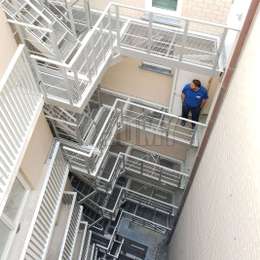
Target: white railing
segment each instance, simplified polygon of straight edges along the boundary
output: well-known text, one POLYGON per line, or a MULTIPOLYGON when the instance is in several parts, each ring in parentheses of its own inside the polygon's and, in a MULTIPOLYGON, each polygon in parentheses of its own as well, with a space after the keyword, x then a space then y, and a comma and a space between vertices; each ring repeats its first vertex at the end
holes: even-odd
POLYGON ((115 103, 109 113, 102 127, 99 132, 95 141, 90 151, 86 151, 82 146, 73 145, 67 146, 69 145, 63 145, 64 155, 65 153, 66 158, 70 163, 71 167, 80 171, 82 171, 88 174, 96 176, 97 172, 108 149, 116 132, 118 124, 120 120, 119 115, 120 111, 117 108, 115 103))
POLYGON ((107 193, 111 193, 119 176, 122 174, 126 174, 126 171, 129 171, 139 176, 150 180, 155 182, 159 185, 163 186, 167 185, 171 187, 177 187, 185 190, 186 185, 188 182, 189 176, 187 173, 169 168, 153 162, 146 160, 124 153, 120 152, 117 156, 114 166, 109 174, 106 172, 104 177, 103 174, 104 166, 100 168, 95 183, 97 189, 107 193))
POLYGON ((201 143, 202 137, 207 125, 203 123, 197 122, 172 114, 159 110, 132 102, 128 101, 117 100, 119 106, 122 111, 122 124, 131 127, 137 128, 146 132, 158 135, 164 138, 163 140, 155 139, 147 136, 148 143, 144 145, 158 145, 162 144, 157 142, 165 143, 170 145, 171 144, 170 140, 175 140, 185 144, 197 146, 201 143), (185 127, 181 125, 181 121, 185 121, 185 125, 190 125, 190 127, 185 127), (195 125, 194 129, 190 128, 193 123, 195 125))
POLYGON ((60 252, 58 259, 61 260, 71 260, 73 255, 73 251, 75 246, 77 235, 79 228, 81 218, 83 209, 83 207, 78 204, 76 200, 77 193, 73 192, 65 192, 62 199, 62 203, 69 206, 70 207, 70 211, 69 215, 65 229, 65 232, 60 252))
POLYGON ((91 243, 92 231, 88 230, 87 234, 85 238, 82 254, 81 260, 88 260, 92 259, 90 257, 92 253, 91 247, 92 249, 91 243))
POLYGON ((156 12, 147 11, 146 9, 110 2, 98 20, 93 29, 84 39, 80 48, 70 63, 71 67, 76 66, 80 71, 89 73, 92 67, 91 62, 94 60, 96 64, 100 64, 99 57, 103 51, 105 53, 116 44, 117 51, 134 56, 144 54, 148 54, 155 59, 161 57, 161 63, 165 62, 171 65, 176 65, 176 62, 182 63, 187 66, 192 65, 196 66, 201 69, 218 70, 219 58, 223 53, 225 38, 229 30, 230 31, 240 32, 237 28, 233 28, 223 25, 185 17, 171 16, 156 12), (91 52, 91 48, 97 48, 98 57, 95 57, 95 50, 91 52), (103 47, 98 47, 101 40, 103 43, 103 47), (162 23, 167 24, 168 21, 168 25, 162 25, 162 23))
POLYGON ((121 156, 124 161, 124 166, 127 171, 131 171, 139 175, 154 181, 161 185, 167 185, 175 187, 184 188, 188 181, 189 175, 183 172, 171 169, 167 167, 145 160, 142 159, 131 155, 125 154, 119 154, 119 156, 121 156))
MULTIPOLYGON (((166 16, 161 13, 151 12, 144 9, 134 7, 110 2, 93 27, 86 35, 82 41, 69 62, 53 60, 39 56, 34 55, 30 56, 38 61, 54 65, 66 74, 70 75, 75 86, 70 87, 68 76, 63 76, 66 80, 63 87, 59 88, 59 94, 51 84, 46 84, 44 88, 44 93, 56 102, 66 105, 72 105, 74 109, 82 111, 86 103, 95 90, 101 76, 114 52, 136 58, 143 59, 156 63, 171 67, 177 66, 187 70, 193 70, 211 74, 221 70, 225 64, 220 67, 220 58, 225 55, 224 44, 226 36, 229 31, 233 31, 237 32, 240 30, 222 25, 183 17, 171 16, 166 16), (161 25, 168 22, 168 25, 161 25)), ((53 77, 52 73, 49 74, 53 77)))
MULTIPOLYGON (((73 169, 89 175, 96 176, 107 151, 118 128, 122 129, 122 128, 127 126, 137 128, 144 132, 152 133, 153 135, 146 145, 159 145, 158 141, 171 146, 175 140, 188 145, 199 146, 202 140, 204 132, 207 126, 206 124, 200 123, 155 109, 128 101, 116 99, 102 127, 99 132, 95 141, 88 150, 82 146, 74 144, 64 144, 63 149, 66 157, 73 169), (194 124, 196 128, 192 129, 181 125, 182 120, 189 124, 194 124), (157 139, 156 143, 152 143, 155 135, 161 136, 164 139, 157 139)), ((124 139, 124 132, 122 137, 124 139)), ((134 130, 133 133, 137 133, 134 130)))
POLYGON ((83 231, 82 237, 80 243, 80 247, 79 252, 75 252, 78 250, 74 250, 74 253, 73 258, 74 260, 74 255, 78 257, 77 259, 79 260, 83 260, 86 253, 86 248, 88 241, 88 230, 87 232, 88 226, 88 222, 81 221, 80 223, 79 230, 81 230, 82 233, 83 231))
POLYGON ((178 206, 174 205, 175 204, 164 202, 166 201, 156 199, 152 197, 130 189, 122 187, 117 186, 116 188, 118 191, 116 194, 108 195, 104 198, 104 196, 100 193, 95 192, 89 195, 84 197, 81 201, 85 204, 94 208, 98 211, 102 212, 102 215, 107 218, 113 220, 117 217, 118 212, 122 203, 126 201, 132 201, 138 205, 138 206, 142 206, 153 209, 156 209, 157 212, 161 212, 162 214, 166 214, 170 216, 175 216, 178 210, 178 206), (109 201, 109 208, 105 201, 109 201), (111 198, 113 199, 113 203, 111 202, 111 198))
POLYGON ((193 69, 197 68, 208 73, 214 73, 223 69, 219 65, 220 56, 225 55, 224 44, 226 36, 229 31, 239 32, 239 29, 230 27, 223 25, 185 17, 181 17, 170 15, 166 15, 159 12, 153 12, 131 6, 120 4, 113 4, 110 9, 113 15, 119 19, 125 18, 124 30, 117 31, 117 47, 122 54, 143 58, 167 66, 172 67, 178 64, 179 68, 193 69))
POLYGON ((37 205, 27 237, 24 243, 24 248, 22 253, 20 259, 27 259, 38 260, 45 259, 55 225, 56 218, 57 218, 59 209, 69 170, 68 164, 65 160, 62 154, 59 143, 56 143, 54 149, 49 167, 43 186, 42 186, 40 198, 37 205))
MULTIPOLYGON (((112 31, 112 20, 108 18, 106 13, 110 8, 110 3, 105 11, 100 17, 95 25, 88 34, 84 38, 75 54, 72 58, 69 63, 61 62, 63 61, 58 62, 50 59, 35 55, 30 55, 34 60, 55 66, 61 71, 68 75, 63 75, 64 79, 66 79, 59 88, 58 93, 53 84, 45 84, 43 90, 46 96, 54 100, 59 103, 71 105, 77 110, 83 110, 88 100, 93 93, 97 85, 99 77, 100 77, 113 53, 113 48, 115 37, 112 31), (71 84, 68 84, 69 79, 74 82, 75 86, 71 87, 71 84), (73 73, 68 73, 70 71, 73 73)), ((53 79, 54 78, 53 73, 49 69, 49 73, 53 79)), ((37 65, 35 69, 38 69, 37 65)))
POLYGON ((104 170, 102 166, 105 166, 106 162, 105 159, 103 163, 103 164, 99 170, 98 174, 96 178, 95 184, 97 189, 102 191, 104 192, 111 193, 113 189, 118 178, 125 170, 124 163, 126 162, 122 159, 121 152, 117 157, 117 158, 113 167, 111 171, 107 176, 108 177, 102 176, 102 174, 104 170))
POLYGON ((24 48, 24 45, 19 45, 7 69, 0 82, 0 212, 2 211, 13 182, 15 178, 23 156, 43 105, 43 99, 29 65, 24 48))

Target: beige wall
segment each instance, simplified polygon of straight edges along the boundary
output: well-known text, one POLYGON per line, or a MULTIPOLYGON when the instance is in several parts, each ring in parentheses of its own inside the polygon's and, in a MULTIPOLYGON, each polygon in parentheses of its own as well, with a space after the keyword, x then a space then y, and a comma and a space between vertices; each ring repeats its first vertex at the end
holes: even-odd
MULTIPOLYGON (((200 19, 212 22, 221 23, 226 23, 227 16, 229 12, 231 4, 232 4, 232 0, 218 0, 220 1, 212 0, 181 0, 181 11, 180 15, 192 18, 200 19)), ((145 8, 145 0, 115 0, 115 2, 127 5, 131 5, 140 8, 145 8)), ((103 10, 107 4, 112 1, 106 0, 90 0, 91 8, 103 10)))
POLYGON ((130 5, 141 8, 145 8, 145 0, 117 0, 113 1, 107 0, 89 0, 91 8, 97 9, 100 10, 106 9, 105 8, 109 2, 113 2, 122 4, 126 5, 130 5))
POLYGON ((260 63, 259 38, 260 32, 260 14, 258 8, 258 14, 243 50, 224 102, 210 138, 193 184, 185 204, 174 235, 170 245, 170 260, 260 260, 260 163, 259 159, 260 149, 260 113, 259 98, 257 94, 259 89, 258 78, 260 63))
POLYGON ((232 3, 232 0, 217 0, 219 1, 213 0, 183 0, 182 9, 182 15, 187 17, 194 18, 217 23, 226 24, 227 17, 232 3))
POLYGON ((28 146, 24 157, 21 165, 21 169, 25 177, 32 187, 32 188, 36 187, 38 181, 45 168, 45 164, 53 141, 53 137, 47 122, 43 114, 41 114, 39 118, 28 146))
POLYGON ((6 18, 2 10, 0 8, 0 39, 1 43, 0 54, 0 80, 4 72, 10 61, 10 60, 14 54, 17 47, 17 45, 13 37, 13 35, 9 25, 8 24, 6 20, 6 18))
POLYGON ((178 142, 173 140, 166 140, 165 138, 161 137, 158 135, 154 135, 150 133, 134 128, 129 128, 126 129, 128 130, 123 129, 122 131, 117 134, 117 140, 119 140, 135 145, 140 146, 152 151, 168 156, 173 157, 176 159, 184 161, 186 158, 186 154, 189 149, 189 146, 178 142))
POLYGON ((108 69, 101 82, 102 87, 111 90, 119 92, 133 97, 142 98, 148 101, 154 102, 163 105, 168 106, 169 101, 171 92, 172 81, 171 77, 148 71, 143 70, 138 67, 141 63, 141 61, 128 58, 124 58, 121 62, 112 66, 108 69))

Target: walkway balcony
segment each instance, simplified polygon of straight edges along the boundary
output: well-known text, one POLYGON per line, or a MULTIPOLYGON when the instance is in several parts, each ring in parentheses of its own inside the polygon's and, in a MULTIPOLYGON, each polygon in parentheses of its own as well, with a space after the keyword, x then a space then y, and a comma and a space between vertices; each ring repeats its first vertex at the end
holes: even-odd
POLYGON ((31 136, 43 106, 43 96, 40 91, 37 83, 29 65, 27 56, 23 45, 19 45, 7 69, 0 82, 0 155, 0 213, 4 206, 11 188, 16 176, 31 136))

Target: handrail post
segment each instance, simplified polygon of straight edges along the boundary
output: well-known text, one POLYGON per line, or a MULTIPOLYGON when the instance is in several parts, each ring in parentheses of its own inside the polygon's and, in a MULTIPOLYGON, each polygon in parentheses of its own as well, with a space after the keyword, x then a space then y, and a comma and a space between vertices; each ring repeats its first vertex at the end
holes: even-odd
POLYGON ((72 7, 70 1, 65 1, 65 3, 67 6, 68 14, 70 22, 72 32, 75 38, 77 39, 77 36, 75 24, 72 12, 72 7))
POLYGON ((217 68, 219 62, 219 58, 223 49, 225 45, 225 41, 228 30, 227 28, 224 28, 224 30, 221 36, 221 37, 218 49, 217 48, 217 53, 215 59, 213 67, 213 71, 215 72, 217 68))
POLYGON ((64 84, 66 87, 67 93, 67 97, 71 105, 73 105, 73 90, 70 83, 68 79, 67 72, 67 70, 63 67, 60 68, 62 73, 64 77, 64 84))
POLYGON ((116 13, 116 27, 117 43, 117 47, 120 48, 120 21, 119 6, 117 5, 115 5, 116 13))
POLYGON ((88 26, 89 31, 92 27, 92 23, 91 14, 89 2, 88 0, 84 0, 83 2, 84 8, 86 11, 86 18, 88 26))
POLYGON ((196 124, 193 130, 193 132, 190 142, 190 144, 191 146, 194 142, 196 134, 198 129, 198 125, 196 124))
POLYGON ((151 53, 152 43, 152 27, 153 13, 151 12, 149 12, 149 21, 148 36, 148 51, 149 55, 151 53))
POLYGON ((112 21, 111 12, 111 8, 109 8, 108 11, 108 17, 109 31, 109 43, 111 49, 113 46, 113 41, 112 26, 112 21))
POLYGON ((184 50, 186 45, 187 37, 189 25, 189 20, 185 20, 185 24, 183 32, 183 36, 181 45, 181 49, 179 57, 179 61, 182 61, 183 57, 184 50))

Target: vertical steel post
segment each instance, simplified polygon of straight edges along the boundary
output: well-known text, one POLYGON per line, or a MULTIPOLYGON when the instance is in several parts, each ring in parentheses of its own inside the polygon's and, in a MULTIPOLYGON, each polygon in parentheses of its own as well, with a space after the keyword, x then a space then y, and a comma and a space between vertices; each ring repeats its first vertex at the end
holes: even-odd
POLYGON ((117 47, 120 48, 120 21, 119 6, 117 5, 115 5, 116 13, 116 27, 117 43, 117 47))
POLYGON ((182 40, 181 49, 179 57, 179 61, 182 61, 183 57, 184 50, 186 45, 187 37, 189 25, 189 21, 187 20, 185 20, 185 24, 183 32, 183 36, 182 40))
POLYGON ((149 12, 149 20, 148 35, 148 47, 147 45, 148 49, 148 53, 150 54, 151 53, 152 43, 152 27, 153 13, 151 12, 149 12))
POLYGON ((219 63, 219 58, 221 55, 223 48, 224 50, 226 36, 227 36, 228 29, 226 28, 224 28, 224 30, 221 36, 220 42, 219 45, 215 59, 213 67, 213 70, 215 73, 219 63))

